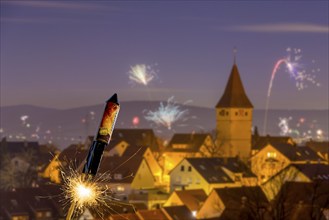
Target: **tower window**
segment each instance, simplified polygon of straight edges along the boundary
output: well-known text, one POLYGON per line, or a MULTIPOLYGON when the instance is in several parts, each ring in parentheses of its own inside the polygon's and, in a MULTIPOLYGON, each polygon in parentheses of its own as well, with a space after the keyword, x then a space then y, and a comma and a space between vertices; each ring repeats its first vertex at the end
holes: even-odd
POLYGON ((249 115, 248 114, 248 112, 245 112, 245 116, 249 115))
POLYGON ((185 169, 184 165, 181 166, 181 171, 184 171, 185 169))
POLYGON ((235 112, 235 116, 239 115, 238 114, 238 112, 235 112))
POLYGON ((226 110, 226 116, 230 115, 229 114, 228 110, 227 112, 226 110))

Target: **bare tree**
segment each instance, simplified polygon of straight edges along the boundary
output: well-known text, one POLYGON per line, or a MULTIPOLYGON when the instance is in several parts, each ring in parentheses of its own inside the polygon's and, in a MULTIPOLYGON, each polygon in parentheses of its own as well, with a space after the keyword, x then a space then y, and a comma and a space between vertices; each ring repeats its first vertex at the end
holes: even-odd
POLYGON ((0 180, 0 188, 5 189, 5 190, 23 187, 30 187, 37 178, 37 173, 36 169, 37 165, 37 160, 34 149, 28 149, 24 151, 15 156, 24 162, 24 167, 20 166, 19 168, 13 160, 13 156, 8 153, 1 154, 1 161, 0 180))
POLYGON ((200 151, 201 156, 204 157, 219 157, 223 156, 223 147, 226 142, 227 141, 223 139, 219 141, 218 140, 218 131, 215 129, 210 132, 210 134, 212 139, 211 143, 204 143, 204 150, 200 151))

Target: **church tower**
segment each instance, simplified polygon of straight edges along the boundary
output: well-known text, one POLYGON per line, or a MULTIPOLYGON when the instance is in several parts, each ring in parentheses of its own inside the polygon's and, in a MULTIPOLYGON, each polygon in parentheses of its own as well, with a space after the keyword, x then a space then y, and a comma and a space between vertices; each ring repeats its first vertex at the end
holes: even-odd
POLYGON ((224 93, 216 106, 216 114, 217 124, 216 128, 217 136, 217 144, 222 150, 225 156, 239 156, 243 160, 247 160, 251 154, 251 138, 253 106, 246 94, 241 80, 237 65, 234 62, 224 93))

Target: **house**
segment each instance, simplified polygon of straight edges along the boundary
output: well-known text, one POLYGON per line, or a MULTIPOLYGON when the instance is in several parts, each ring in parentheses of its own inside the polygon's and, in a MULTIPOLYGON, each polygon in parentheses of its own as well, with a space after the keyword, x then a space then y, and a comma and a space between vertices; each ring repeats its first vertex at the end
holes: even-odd
POLYGON ((195 217, 197 212, 203 204, 207 197, 206 192, 202 189, 195 189, 193 190, 185 190, 173 191, 172 193, 164 205, 164 207, 179 206, 185 205, 193 215, 195 217))
POLYGON ((15 192, 2 192, 4 191, 0 192, 0 203, 1 201, 0 208, 0 217, 3 219, 8 219, 13 220, 20 219, 25 220, 29 220, 29 216, 30 216, 27 205, 26 204, 23 199, 24 198, 19 197, 17 193, 15 192))
MULTIPOLYGON (((143 147, 149 147, 152 152, 155 153, 159 153, 159 147, 157 139, 152 129, 121 129, 117 128, 113 130, 113 131, 109 145, 107 146, 107 150, 110 150, 116 147, 116 146, 120 146, 120 142, 124 142, 126 146, 127 145, 131 145, 143 147)), ((86 149, 90 149, 89 148, 92 143, 94 139, 94 137, 93 136, 89 136, 86 140, 84 145, 86 149)), ((110 155, 116 151, 117 149, 119 154, 121 150, 118 148, 113 152, 109 153, 110 155)))
POLYGON ((327 161, 328 164, 329 162, 329 141, 315 141, 311 140, 307 142, 306 141, 305 145, 312 149, 314 151, 322 158, 327 161))
POLYGON ((0 218, 13 220, 18 219, 27 219, 45 220, 60 219, 64 217, 61 205, 61 203, 56 203, 53 196, 59 197, 58 192, 60 191, 59 186, 41 186, 43 187, 27 188, 19 188, 13 191, 0 192, 0 218), (56 195, 52 194, 56 191, 56 195))
POLYGON ((260 150, 269 144, 285 144, 296 145, 296 144, 292 138, 288 136, 269 136, 271 135, 262 136, 258 135, 257 127, 254 129, 256 129, 253 135, 252 136, 252 156, 254 155, 260 150))
POLYGON ((161 209, 157 209, 155 210, 141 210, 136 213, 140 220, 170 220, 162 211, 161 209))
POLYGON ((166 216, 171 220, 194 220, 196 219, 192 212, 185 206, 183 205, 179 206, 175 206, 165 207, 161 208, 161 209, 166 216))
POLYGON ((155 184, 155 179, 152 173, 151 169, 144 158, 143 155, 147 149, 143 148, 134 155, 114 156, 104 156, 101 163, 99 168, 98 173, 105 177, 104 183, 111 187, 113 191, 121 195, 125 195, 126 196, 131 193, 131 189, 150 189, 154 188, 155 184))
MULTIPOLYGON (((103 157, 120 156, 132 156, 137 153, 140 149, 147 149, 143 150, 145 159, 149 165, 151 169, 152 173, 156 179, 156 184, 162 185, 162 178, 163 174, 162 169, 156 159, 159 153, 159 147, 157 139, 152 129, 114 129, 109 145, 104 149, 103 157)), ((93 140, 93 136, 89 136, 86 141, 84 145, 84 149, 88 150, 93 140)))
POLYGON ((129 213, 125 214, 115 214, 110 216, 109 219, 110 220, 140 220, 140 218, 136 215, 138 214, 132 213, 129 213))
POLYGON ((251 158, 251 168, 253 172, 257 175, 259 182, 264 182, 277 173, 292 163, 296 164, 315 163, 325 163, 325 160, 318 156, 313 150, 306 146, 297 146, 285 143, 277 143, 273 144, 269 143, 264 147, 257 153, 251 158))
POLYGON ((316 181, 329 181, 329 165, 325 164, 291 164, 286 167, 273 176, 261 185, 261 186, 269 200, 272 200, 278 193, 286 182, 303 182, 310 183, 316 181))
MULTIPOLYGON (((261 188, 257 186, 253 186, 251 187, 242 187, 220 188, 214 188, 211 192, 201 208, 200 209, 197 214, 197 219, 205 219, 218 218, 225 214, 227 216, 240 216, 247 213, 250 215, 253 213, 258 213, 266 207, 268 203, 267 199, 261 188)), ((254 214, 254 218, 249 219, 256 219, 254 214)), ((225 219, 224 217, 220 219, 225 219)))
POLYGON ((0 143, 0 153, 1 157, 0 164, 3 169, 0 176, 1 188, 6 189, 11 189, 19 187, 26 187, 35 186, 40 183, 40 179, 38 177, 38 172, 44 168, 48 164, 54 149, 50 148, 51 147, 45 145, 41 145, 37 142, 21 141, 23 142, 12 141, 8 142, 4 137, 0 143), (10 177, 9 179, 3 176, 10 177))
MULTIPOLYGON (((121 160, 127 159, 130 157, 134 158, 137 154, 141 156, 140 151, 143 152, 143 157, 150 168, 153 176, 154 176, 156 185, 162 185, 162 170, 149 147, 148 140, 151 143, 155 143, 153 131, 149 129, 119 129, 119 131, 115 132, 113 139, 108 146, 104 149, 103 160, 107 158, 117 158, 115 160, 120 164, 122 161, 116 157, 122 157, 121 160), (134 142, 142 144, 137 146, 134 142)), ((40 175, 44 178, 49 178, 52 182, 59 183, 61 182, 61 175, 60 171, 70 167, 76 169, 82 169, 89 151, 89 147, 94 137, 88 137, 84 145, 78 144, 72 144, 57 155, 56 154, 48 165, 40 175)))
POLYGON ((326 181, 314 182, 310 183, 302 182, 285 182, 271 204, 272 215, 279 219, 299 220, 328 219, 329 203, 328 204, 329 192, 329 182, 327 179, 326 181))
POLYGON ((186 206, 175 206, 171 207, 167 207, 159 209, 151 210, 140 210, 135 213, 119 214, 114 214, 110 216, 109 215, 109 220, 162 220, 195 220, 195 219, 192 215, 192 213, 188 210, 186 206))
POLYGON ((256 184, 257 181, 255 176, 244 163, 237 158, 184 158, 170 173, 170 187, 171 191, 175 190, 194 189, 203 189, 208 195, 213 188, 219 188, 240 186, 246 184, 256 184))
POLYGON ((82 144, 72 144, 65 149, 61 152, 59 153, 54 155, 52 159, 49 163, 43 170, 43 171, 39 173, 39 176, 49 179, 52 182, 57 183, 61 183, 62 181, 61 170, 63 171, 67 171, 71 168, 76 169, 84 162, 88 154, 88 150, 84 149, 82 144))
POLYGON ((189 134, 177 133, 179 134, 174 134, 167 147, 165 148, 163 156, 164 158, 164 173, 166 174, 172 170, 182 159, 189 157, 202 157, 210 155, 210 153, 207 148, 214 145, 210 134, 196 133, 189 134))
POLYGON ((160 189, 148 189, 144 190, 133 190, 133 192, 129 195, 128 199, 131 204, 142 203, 143 203, 146 205, 147 209, 156 209, 162 207, 167 200, 168 198, 168 194, 160 189))

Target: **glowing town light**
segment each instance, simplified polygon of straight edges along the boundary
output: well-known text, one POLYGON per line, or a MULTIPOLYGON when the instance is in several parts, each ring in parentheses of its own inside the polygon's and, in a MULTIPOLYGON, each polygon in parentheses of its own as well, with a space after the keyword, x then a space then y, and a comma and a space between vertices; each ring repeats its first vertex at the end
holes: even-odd
POLYGON ((323 132, 321 129, 317 130, 316 132, 318 136, 322 136, 323 132))
POLYGON ((129 79, 134 83, 141 84, 146 86, 147 85, 155 78, 156 74, 156 73, 150 66, 143 64, 138 64, 136 65, 131 67, 130 71, 129 72, 129 79))

